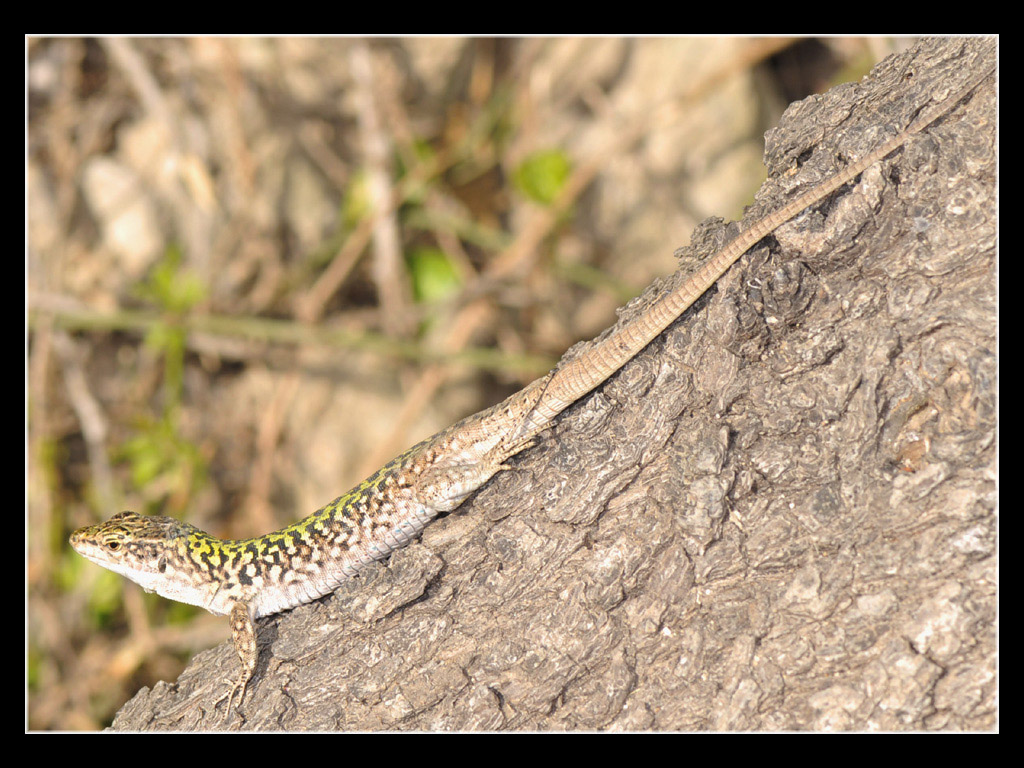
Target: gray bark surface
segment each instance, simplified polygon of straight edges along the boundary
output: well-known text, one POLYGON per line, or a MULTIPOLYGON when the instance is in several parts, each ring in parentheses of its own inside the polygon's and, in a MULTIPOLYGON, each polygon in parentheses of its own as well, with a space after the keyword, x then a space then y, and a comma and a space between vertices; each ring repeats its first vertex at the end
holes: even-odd
MULTIPOLYGON (((990 729, 995 727, 996 522, 995 87, 988 81, 952 113, 816 209, 788 224, 742 259, 703 300, 602 387, 567 411, 555 428, 455 512, 432 524, 419 541, 326 599, 261 621, 259 669, 230 728, 305 730, 501 730, 990 729)), ((992 65, 992 40, 924 41, 907 54, 886 60, 861 84, 847 84, 792 106, 767 138, 768 181, 745 219, 754 220, 876 146, 936 99, 950 73, 992 65)), ((219 727, 223 708, 213 708, 239 667, 233 648, 226 643, 198 655, 176 683, 143 690, 119 712, 114 729, 202 729, 219 727)), ((705 257, 729 237, 729 228, 709 221, 682 253, 684 265, 705 257)), ((654 286, 622 312, 638 312, 661 288, 654 286)))

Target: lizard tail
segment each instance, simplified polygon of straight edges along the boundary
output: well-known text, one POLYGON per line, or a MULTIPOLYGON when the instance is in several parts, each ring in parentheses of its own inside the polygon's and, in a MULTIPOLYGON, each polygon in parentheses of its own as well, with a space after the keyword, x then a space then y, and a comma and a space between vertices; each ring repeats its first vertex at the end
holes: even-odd
POLYGON ((911 137, 948 112, 993 73, 993 66, 941 101, 923 110, 909 126, 860 159, 852 163, 831 178, 798 196, 781 208, 763 217, 734 238, 682 283, 658 298, 645 310, 616 328, 604 338, 539 382, 543 389, 533 407, 527 412, 513 438, 513 443, 525 442, 548 426, 558 414, 606 380, 669 326, 721 277, 743 254, 765 237, 806 209, 855 179, 865 170, 900 147, 911 137))

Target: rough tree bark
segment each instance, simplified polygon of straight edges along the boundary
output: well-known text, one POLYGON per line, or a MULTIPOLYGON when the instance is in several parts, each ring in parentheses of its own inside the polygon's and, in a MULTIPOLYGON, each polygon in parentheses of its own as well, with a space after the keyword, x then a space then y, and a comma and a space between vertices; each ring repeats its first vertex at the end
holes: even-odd
MULTIPOLYGON (((430 526, 422 540, 329 597, 262 622, 258 672, 231 729, 984 729, 994 727, 996 690, 995 407, 995 87, 987 81, 954 112, 811 213, 786 226, 741 261, 707 297, 604 386, 566 413, 553 431, 454 513, 430 526)), ((917 110, 995 61, 993 40, 929 40, 879 65, 869 78, 793 105, 767 139, 769 177, 745 220, 752 221, 907 125, 917 110)), ((222 711, 213 707, 239 664, 229 642, 198 656, 175 684, 142 690, 116 717, 114 729, 199 729, 219 726, 222 711)), ((719 221, 702 226, 683 260, 702 259, 729 235, 719 221)), ((661 288, 654 286, 622 313, 637 313, 661 288)))

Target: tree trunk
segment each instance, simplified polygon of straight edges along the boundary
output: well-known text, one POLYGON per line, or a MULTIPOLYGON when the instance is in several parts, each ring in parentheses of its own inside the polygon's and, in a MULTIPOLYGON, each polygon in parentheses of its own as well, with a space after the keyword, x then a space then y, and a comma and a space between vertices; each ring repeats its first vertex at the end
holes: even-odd
MULTIPOLYGON (((260 622, 260 664, 231 729, 480 730, 987 729, 995 726, 996 523, 995 87, 991 80, 902 149, 755 248, 679 321, 606 384, 564 413, 557 426, 455 512, 434 523, 419 541, 327 598, 260 622)), ((917 112, 995 61, 993 40, 925 40, 907 54, 887 59, 861 84, 847 84, 792 106, 767 138, 768 180, 744 220, 748 223, 831 175, 908 124, 917 112)), ((175 684, 143 690, 119 712, 114 729, 202 729, 220 726, 226 682, 239 671, 234 649, 227 643, 198 656, 175 684)), ((691 266, 729 238, 729 228, 713 221, 700 227, 682 260, 691 266)), ((653 286, 622 313, 639 312, 663 287, 653 286)))

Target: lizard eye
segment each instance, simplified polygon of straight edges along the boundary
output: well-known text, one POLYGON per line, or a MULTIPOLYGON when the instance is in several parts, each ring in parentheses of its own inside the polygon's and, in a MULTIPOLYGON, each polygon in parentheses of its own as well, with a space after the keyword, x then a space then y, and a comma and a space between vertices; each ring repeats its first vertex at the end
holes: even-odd
POLYGON ((113 551, 118 551, 121 547, 121 543, 117 541, 111 541, 106 544, 108 550, 113 551))

